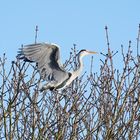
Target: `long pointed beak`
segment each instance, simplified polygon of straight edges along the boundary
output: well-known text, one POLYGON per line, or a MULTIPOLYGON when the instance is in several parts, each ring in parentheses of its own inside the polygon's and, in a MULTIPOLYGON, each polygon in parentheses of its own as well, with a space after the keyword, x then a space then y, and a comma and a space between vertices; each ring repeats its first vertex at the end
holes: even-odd
POLYGON ((97 54, 97 52, 91 51, 86 51, 90 54, 97 54))

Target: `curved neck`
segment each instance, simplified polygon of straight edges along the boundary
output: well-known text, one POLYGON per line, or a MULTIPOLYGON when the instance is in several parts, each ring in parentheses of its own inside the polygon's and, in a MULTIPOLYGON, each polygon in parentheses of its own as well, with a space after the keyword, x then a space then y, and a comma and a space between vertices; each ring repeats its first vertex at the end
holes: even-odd
POLYGON ((78 75, 82 72, 83 66, 82 56, 79 55, 77 59, 78 61, 78 66, 76 70, 74 71, 73 72, 74 78, 78 77, 78 75))
POLYGON ((83 67, 82 56, 78 56, 78 61, 79 65, 77 69, 76 70, 72 72, 72 75, 68 81, 67 80, 66 86, 70 84, 74 79, 78 77, 78 76, 82 71, 83 67))
POLYGON ((84 66, 83 63, 82 59, 83 57, 79 55, 77 59, 78 61, 78 68, 75 70, 78 71, 79 73, 82 72, 83 66, 84 66))

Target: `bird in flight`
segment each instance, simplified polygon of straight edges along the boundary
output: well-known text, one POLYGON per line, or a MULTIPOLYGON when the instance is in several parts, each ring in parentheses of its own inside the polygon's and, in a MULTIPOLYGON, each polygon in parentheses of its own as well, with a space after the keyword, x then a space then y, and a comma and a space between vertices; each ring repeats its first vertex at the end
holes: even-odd
POLYGON ((63 88, 71 84, 72 81, 79 76, 82 71, 83 67, 83 64, 82 57, 91 54, 95 54, 97 53, 93 51, 89 51, 84 49, 79 52, 77 56, 78 56, 78 61, 79 65, 77 69, 75 71, 71 72, 66 71, 62 65, 61 66, 60 57, 60 51, 58 45, 54 44, 44 43, 36 43, 38 44, 33 44, 27 45, 21 48, 20 47, 19 53, 17 57, 20 59, 22 59, 26 62, 35 62, 37 66, 37 68, 42 79, 47 81, 47 83, 41 87, 40 91, 42 92, 43 91, 48 89, 52 90, 59 89, 63 88))

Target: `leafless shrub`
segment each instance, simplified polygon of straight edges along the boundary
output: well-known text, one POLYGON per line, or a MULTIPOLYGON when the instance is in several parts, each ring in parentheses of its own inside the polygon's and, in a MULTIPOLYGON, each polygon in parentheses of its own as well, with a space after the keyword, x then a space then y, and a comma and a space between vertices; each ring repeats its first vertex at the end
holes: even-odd
MULTIPOLYGON (((75 140, 73 139, 82 140, 89 140, 100 139, 109 140, 114 139, 118 140, 123 139, 137 139, 140 135, 140 114, 139 110, 140 102, 140 60, 139 49, 140 27, 139 28, 137 43, 137 54, 133 56, 131 48, 131 43, 129 41, 128 50, 125 54, 122 47, 122 68, 118 69, 114 68, 114 57, 118 53, 111 51, 108 36, 107 26, 105 29, 106 33, 108 52, 107 54, 100 53, 105 58, 101 60, 100 71, 97 73, 93 73, 92 68, 93 58, 91 61, 91 71, 88 75, 84 74, 73 82, 70 87, 68 87, 61 92, 55 91, 47 91, 41 92, 38 90, 41 82, 35 66, 18 60, 13 61, 9 70, 6 69, 6 58, 5 53, 0 60, 0 94, 0 139, 7 139, 5 140, 13 139, 30 140, 28 139, 37 140, 75 140)), ((74 44, 69 60, 66 61, 64 65, 68 70, 77 68, 76 54, 77 50, 74 44)))

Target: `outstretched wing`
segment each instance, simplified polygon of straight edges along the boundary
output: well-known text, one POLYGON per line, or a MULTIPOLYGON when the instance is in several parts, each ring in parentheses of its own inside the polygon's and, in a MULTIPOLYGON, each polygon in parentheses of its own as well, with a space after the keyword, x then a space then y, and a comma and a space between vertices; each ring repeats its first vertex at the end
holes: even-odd
POLYGON ((63 67, 61 66, 60 61, 60 54, 58 46, 51 44, 43 43, 39 43, 37 44, 33 44, 27 45, 24 47, 20 49, 18 56, 19 59, 24 59, 26 61, 31 62, 35 62, 37 63, 37 67, 39 71, 42 78, 46 80, 56 81, 57 82, 61 83, 65 80, 69 78, 69 73, 65 71, 63 67))

